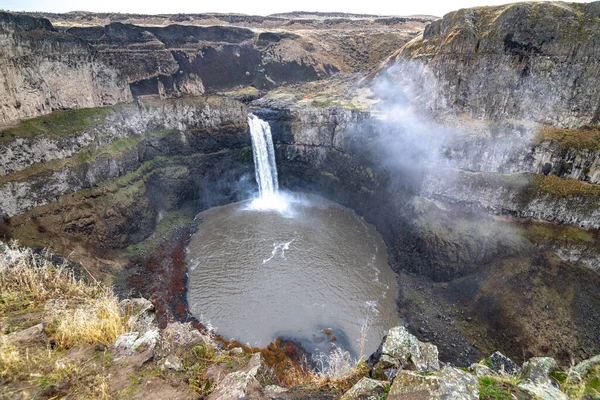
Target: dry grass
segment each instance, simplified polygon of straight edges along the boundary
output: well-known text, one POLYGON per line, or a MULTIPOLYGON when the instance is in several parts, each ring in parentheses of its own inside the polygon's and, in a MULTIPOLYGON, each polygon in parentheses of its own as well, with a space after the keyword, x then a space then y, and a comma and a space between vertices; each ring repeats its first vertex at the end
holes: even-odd
MULTIPOLYGON (((37 252, 14 243, 7 245, 0 242, 0 316, 4 321, 21 320, 34 317, 45 323, 46 329, 55 346, 27 342, 11 343, 6 335, 0 335, 0 398, 11 398, 18 395, 24 398, 35 397, 43 393, 52 393, 49 397, 60 398, 67 394, 73 398, 110 399, 110 376, 106 370, 107 364, 97 358, 71 359, 66 356, 76 345, 110 344, 122 333, 127 331, 127 315, 121 315, 118 299, 112 291, 91 278, 92 282, 87 282, 77 277, 73 269, 68 266, 68 262, 53 255, 47 251, 37 252)), ((77 352, 78 346, 72 350, 77 352)))
POLYGON ((549 141, 565 149, 572 149, 581 150, 588 149, 594 151, 600 149, 600 129, 597 127, 592 127, 585 129, 575 130, 571 130, 549 127, 551 126, 542 126, 539 131, 537 140, 538 142, 549 141))
POLYGON ((78 344, 93 343, 111 344, 118 336, 127 331, 127 326, 124 318, 120 315, 118 301, 110 290, 106 290, 99 296, 91 299, 87 302, 72 308, 68 302, 58 300, 47 303, 48 312, 55 324, 54 329, 54 337, 57 345, 62 348, 68 348, 78 344))
POLYGON ((600 198, 600 187, 597 185, 585 183, 576 179, 566 178, 562 178, 552 175, 545 176, 543 175, 532 175, 532 182, 533 186, 556 197, 561 197, 578 196, 585 197, 600 198))
POLYGON ((16 243, 0 247, 0 290, 1 296, 0 315, 7 315, 11 313, 18 313, 44 306, 44 319, 60 348, 69 348, 76 344, 95 343, 110 344, 121 334, 127 331, 126 316, 120 315, 117 298, 111 289, 107 288, 95 281, 91 283, 76 278, 75 274, 65 260, 60 260, 47 251, 35 252, 28 248, 19 247, 16 243))
POLYGON ((23 367, 23 359, 15 346, 7 342, 6 338, 0 336, 0 378, 11 377, 17 375, 18 371, 21 371, 23 367))
POLYGON ((561 391, 567 394, 570 399, 595 399, 600 398, 600 365, 590 367, 585 376, 580 376, 575 370, 573 366, 567 372, 559 371, 552 371, 551 376, 555 381, 559 383, 561 391))

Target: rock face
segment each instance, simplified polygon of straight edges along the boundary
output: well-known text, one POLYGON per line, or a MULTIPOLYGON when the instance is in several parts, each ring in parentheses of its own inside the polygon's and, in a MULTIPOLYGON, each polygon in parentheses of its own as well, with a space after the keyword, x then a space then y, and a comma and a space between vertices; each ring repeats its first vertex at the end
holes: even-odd
POLYGON ((562 127, 576 127, 597 123, 599 119, 600 92, 595 84, 600 76, 600 37, 596 34, 600 28, 600 6, 598 2, 586 4, 548 2, 544 3, 518 3, 504 6, 464 9, 450 13, 427 27, 422 36, 414 40, 401 51, 401 57, 422 62, 421 77, 430 74, 437 79, 435 102, 428 103, 428 107, 439 110, 448 109, 467 113, 476 118, 499 119, 527 119, 562 127))
POLYGON ((131 95, 127 83, 117 70, 100 61, 95 50, 86 42, 67 34, 56 31, 48 20, 0 12, 0 71, 0 124, 4 124, 17 120, 45 114, 57 109, 93 107, 131 101, 131 95))
MULTIPOLYGON (((285 31, 268 32, 268 23, 258 31, 236 26, 196 26, 191 23, 162 26, 141 26, 116 22, 101 26, 76 26, 69 28, 67 32, 92 44, 106 63, 116 67, 129 79, 133 96, 158 95, 165 97, 187 95, 199 95, 205 92, 225 91, 248 86, 261 90, 267 90, 283 84, 312 81, 330 76, 337 71, 356 72, 373 66, 391 54, 396 46, 407 42, 417 34, 422 23, 415 21, 414 26, 407 26, 403 29, 376 23, 358 30, 346 30, 341 34, 335 30, 313 29, 296 30, 294 24, 284 27, 285 31), (353 41, 348 41, 348 35, 355 37, 353 41)), ((62 17, 54 15, 58 21, 62 17)))
MULTIPOLYGON (((179 155, 197 152, 213 152, 225 148, 233 148, 248 145, 245 107, 236 101, 220 98, 191 100, 176 100, 161 102, 149 101, 135 105, 119 106, 112 109, 99 110, 97 118, 93 118, 70 136, 55 136, 50 132, 0 143, 0 155, 6 172, 14 172, 3 177, 0 189, 5 195, 0 198, 0 209, 8 216, 19 214, 31 208, 45 204, 67 193, 90 187, 108 179, 115 178, 137 169, 145 162, 159 155, 179 155), (44 170, 31 173, 26 168, 37 160, 45 161, 44 170), (74 156, 78 151, 88 155, 88 157, 74 156)), ((40 125, 48 127, 51 122, 42 118, 40 125)), ((69 124, 69 120, 57 124, 69 124)))

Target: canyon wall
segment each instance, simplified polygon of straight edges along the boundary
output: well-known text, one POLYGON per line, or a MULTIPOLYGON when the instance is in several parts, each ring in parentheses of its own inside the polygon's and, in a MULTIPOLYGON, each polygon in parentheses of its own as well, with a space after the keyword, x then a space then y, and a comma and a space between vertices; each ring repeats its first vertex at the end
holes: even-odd
MULTIPOLYGON (((600 78, 600 37, 596 34, 600 29, 600 1, 584 4, 556 2, 531 2, 492 7, 480 7, 452 12, 427 26, 422 35, 412 41, 400 51, 395 60, 413 60, 422 63, 420 74, 422 81, 436 79, 435 94, 424 101, 423 107, 435 112, 454 111, 468 113, 471 117, 481 119, 527 119, 559 127, 575 128, 600 122, 600 94, 597 83, 600 78)), ((402 66, 396 73, 405 73, 402 66)))
POLYGON ((87 43, 70 35, 56 31, 48 20, 0 12, 0 90, 0 125, 48 113, 58 109, 93 107, 131 101, 131 95, 127 83, 118 70, 99 61, 97 52, 87 43))

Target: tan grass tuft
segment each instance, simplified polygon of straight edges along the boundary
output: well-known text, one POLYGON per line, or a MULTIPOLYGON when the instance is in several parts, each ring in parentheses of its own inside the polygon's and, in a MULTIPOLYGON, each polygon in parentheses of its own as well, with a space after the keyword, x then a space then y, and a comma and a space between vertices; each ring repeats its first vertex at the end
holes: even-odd
POLYGON ((4 308, 7 312, 45 305, 45 320, 59 347, 66 348, 79 344, 94 343, 110 344, 121 334, 127 332, 126 316, 122 316, 119 311, 118 299, 112 290, 94 281, 89 283, 77 278, 65 260, 60 261, 47 250, 38 253, 28 248, 19 247, 15 242, 7 246, 0 244, 0 291, 2 295, 0 305, 0 313, 4 308))

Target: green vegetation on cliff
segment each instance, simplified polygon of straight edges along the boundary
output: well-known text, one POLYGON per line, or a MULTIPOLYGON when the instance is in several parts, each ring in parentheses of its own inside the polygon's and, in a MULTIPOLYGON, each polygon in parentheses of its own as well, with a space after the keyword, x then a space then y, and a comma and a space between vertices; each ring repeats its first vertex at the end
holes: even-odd
POLYGON ((94 149, 90 148, 81 151, 70 157, 61 159, 55 159, 42 163, 38 163, 19 171, 4 176, 0 176, 0 185, 10 182, 26 181, 34 177, 38 177, 49 176, 63 169, 67 169, 76 170, 80 168, 91 164, 103 158, 113 160, 123 158, 127 153, 131 152, 144 140, 160 138, 173 134, 178 131, 172 130, 163 130, 144 133, 143 135, 127 137, 116 140, 105 146, 94 149))
POLYGON ((559 225, 545 222, 533 221, 528 221, 522 225, 523 231, 523 235, 534 243, 547 243, 560 245, 567 244, 586 246, 592 245, 598 241, 597 233, 585 230, 577 227, 566 225, 559 225))
POLYGON ((107 116, 114 112, 115 108, 120 106, 114 106, 112 107, 105 107, 87 108, 72 110, 61 110, 55 111, 50 114, 35 118, 22 121, 17 125, 0 131, 0 143, 9 141, 17 137, 29 138, 44 134, 54 138, 68 137, 75 136, 82 133, 105 120, 107 116))
POLYGON ((538 142, 549 141, 564 149, 571 149, 582 150, 587 149, 595 151, 600 149, 600 128, 594 127, 583 129, 574 130, 554 128, 546 125, 540 128, 537 140, 538 142))
POLYGON ((566 178, 562 178, 552 175, 532 175, 531 178, 532 186, 543 192, 556 197, 579 196, 583 197, 600 198, 600 186, 591 184, 585 183, 576 179, 566 178))

